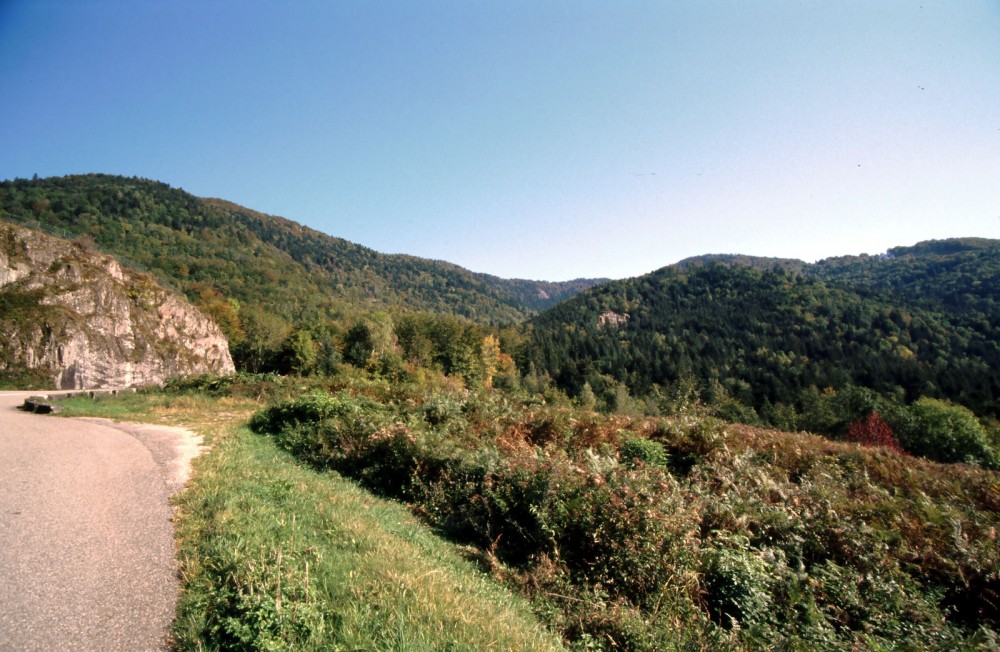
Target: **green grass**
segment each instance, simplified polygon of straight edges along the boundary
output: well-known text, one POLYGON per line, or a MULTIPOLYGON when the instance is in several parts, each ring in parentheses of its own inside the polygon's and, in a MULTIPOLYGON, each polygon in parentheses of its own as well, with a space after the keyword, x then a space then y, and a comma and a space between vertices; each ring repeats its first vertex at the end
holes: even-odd
POLYGON ((181 498, 180 555, 187 588, 180 606, 177 634, 181 648, 235 649, 243 648, 444 650, 489 650, 558 649, 558 641, 535 622, 526 605, 493 582, 415 520, 404 507, 378 499, 336 474, 320 473, 298 466, 267 439, 238 428, 203 461, 193 484, 181 498))
POLYGON ((561 650, 560 640, 539 624, 526 601, 499 585, 413 517, 405 506, 379 499, 336 474, 318 472, 297 463, 270 440, 218 418, 217 414, 243 415, 254 402, 200 397, 139 394, 94 402, 71 400, 65 413, 192 425, 213 439, 213 450, 196 461, 194 479, 176 501, 178 549, 183 585, 174 634, 176 648, 184 650, 561 650))
POLYGON ((179 547, 185 587, 175 633, 178 649, 480 650, 560 647, 560 641, 540 627, 531 609, 574 650, 838 650, 997 649, 1000 473, 972 466, 936 463, 887 450, 720 422, 704 417, 634 418, 513 400, 504 393, 449 390, 346 378, 290 401, 270 401, 299 390, 299 379, 265 391, 253 384, 222 397, 212 389, 142 394, 84 405, 91 413, 114 411, 121 418, 186 425, 206 435, 214 450, 196 462, 195 479, 177 502, 179 547), (468 546, 460 549, 431 534, 413 515, 468 546), (521 597, 514 596, 478 569, 485 569, 521 597), (361 488, 398 500, 388 503, 361 488), (457 550, 483 565, 467 563, 457 550))
POLYGON ((117 420, 180 426, 187 427, 205 436, 210 443, 214 433, 221 428, 246 419, 262 405, 253 399, 211 396, 207 394, 162 392, 155 390, 149 391, 141 390, 135 393, 125 392, 112 396, 58 398, 59 403, 64 409, 64 416, 103 417, 117 420))
POLYGON ((52 387, 52 380, 47 370, 33 369, 23 369, 13 370, 7 369, 0 372, 0 390, 8 391, 45 390, 52 387))
POLYGON ((95 398, 80 396, 66 398, 55 396, 65 410, 64 416, 85 416, 149 422, 160 421, 157 413, 164 408, 173 405, 178 398, 162 394, 123 392, 115 396, 99 396, 95 398))

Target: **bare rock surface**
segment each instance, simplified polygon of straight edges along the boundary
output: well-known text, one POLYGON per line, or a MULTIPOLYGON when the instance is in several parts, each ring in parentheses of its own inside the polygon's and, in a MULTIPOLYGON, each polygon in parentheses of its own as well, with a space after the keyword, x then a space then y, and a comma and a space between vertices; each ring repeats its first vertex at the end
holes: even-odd
POLYGON ((122 268, 113 257, 103 255, 82 245, 10 224, 0 224, 0 308, 0 370, 40 369, 52 378, 53 386, 62 389, 114 387, 162 384, 169 376, 205 373, 232 373, 234 369, 227 342, 216 324, 179 296, 157 285, 149 275, 122 268))

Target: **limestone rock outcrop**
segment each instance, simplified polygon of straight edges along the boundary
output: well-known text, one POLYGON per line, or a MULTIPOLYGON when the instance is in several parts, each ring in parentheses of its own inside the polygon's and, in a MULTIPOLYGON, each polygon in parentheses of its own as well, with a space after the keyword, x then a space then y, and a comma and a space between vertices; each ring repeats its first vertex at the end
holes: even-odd
POLYGON ((0 223, 0 372, 37 371, 50 377, 55 388, 72 389, 137 386, 161 384, 170 376, 206 373, 232 373, 234 369, 226 339, 216 324, 181 297, 157 285, 150 275, 122 268, 113 257, 100 254, 84 244, 69 241, 10 224, 0 223))

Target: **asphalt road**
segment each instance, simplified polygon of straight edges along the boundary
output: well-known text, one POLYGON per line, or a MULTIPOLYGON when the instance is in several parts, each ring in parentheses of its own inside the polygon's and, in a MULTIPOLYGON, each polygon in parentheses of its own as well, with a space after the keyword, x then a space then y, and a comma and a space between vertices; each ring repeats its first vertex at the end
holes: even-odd
POLYGON ((137 651, 165 649, 178 591, 169 495, 183 484, 183 436, 176 429, 121 426, 98 420, 67 419, 24 413, 15 409, 29 393, 0 392, 0 651, 58 650, 137 651))

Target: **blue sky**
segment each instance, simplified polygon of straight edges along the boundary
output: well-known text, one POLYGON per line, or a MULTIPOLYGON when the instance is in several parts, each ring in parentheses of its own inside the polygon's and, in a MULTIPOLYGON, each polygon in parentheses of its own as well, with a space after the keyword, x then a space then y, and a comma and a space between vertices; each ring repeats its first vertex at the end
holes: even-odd
POLYGON ((872 253, 930 238, 969 236, 1000 238, 1000 2, 854 1, 547 2, 403 1, 298 2, 0 0, 0 178, 104 172, 157 179, 201 196, 221 197, 383 251, 441 259, 500 276, 555 280, 636 276, 699 253, 735 253, 815 259, 833 255, 872 253))

